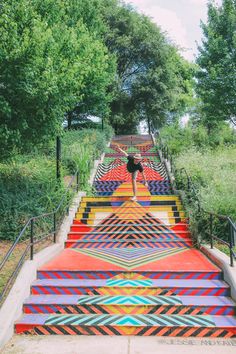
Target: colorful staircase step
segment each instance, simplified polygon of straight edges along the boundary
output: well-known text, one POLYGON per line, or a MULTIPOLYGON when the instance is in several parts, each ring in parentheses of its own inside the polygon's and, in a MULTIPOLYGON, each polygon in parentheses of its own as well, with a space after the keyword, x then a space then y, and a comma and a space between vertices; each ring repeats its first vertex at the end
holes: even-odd
POLYGON ((169 294, 179 295, 198 296, 229 296, 229 286, 222 281, 218 280, 218 281, 203 280, 199 281, 194 280, 190 281, 185 279, 154 279, 151 286, 146 287, 141 283, 133 281, 114 282, 109 284, 105 280, 89 279, 62 279, 40 279, 35 281, 32 285, 32 294, 43 294, 80 295, 116 295, 120 292, 125 295, 135 295, 135 291, 142 290, 141 292, 146 295, 160 295, 168 293, 169 294), (133 293, 129 294, 129 291, 133 293))
MULTIPOLYGON (((187 240, 182 240, 178 239, 178 241, 172 240, 174 241, 148 240, 143 239, 139 240, 136 239, 132 240, 119 240, 114 239, 113 241, 98 241, 82 240, 84 241, 76 240, 68 240, 64 243, 66 248, 81 248, 79 249, 88 248, 110 248, 108 249, 115 248, 128 248, 132 247, 141 248, 164 249, 165 250, 170 248, 175 250, 177 248, 188 248, 193 246, 191 239, 187 240)), ((159 255, 157 259, 160 259, 159 255)))
MULTIPOLYGON (((164 200, 169 201, 180 201, 180 199, 179 195, 175 195, 174 194, 170 195, 156 195, 151 196, 149 195, 139 196, 137 197, 138 201, 160 201, 164 200)), ((92 202, 96 201, 101 202, 106 201, 104 202, 111 201, 126 201, 127 199, 127 197, 123 196, 115 196, 117 195, 110 197, 103 197, 95 196, 97 197, 88 196, 82 197, 82 201, 88 202, 92 202)))
POLYGON ((203 296, 184 296, 150 295, 146 296, 138 295, 124 295, 112 296, 108 295, 104 296, 98 295, 93 296, 89 295, 82 296, 72 295, 32 295, 25 300, 23 307, 24 313, 69 313, 74 314, 85 313, 83 314, 92 313, 101 314, 105 313, 116 314, 169 314, 195 314, 230 315, 235 315, 236 311, 236 305, 229 297, 203 296))
MULTIPOLYGON (((104 334, 111 334, 113 328, 116 334, 137 334, 145 331, 153 332, 157 331, 156 336, 159 329, 164 329, 168 328, 169 331, 178 332, 175 330, 182 330, 182 335, 185 334, 191 330, 198 328, 201 330, 205 329, 205 336, 214 336, 219 330, 228 331, 228 337, 234 337, 236 330, 236 320, 235 316, 221 316, 199 315, 154 315, 150 314, 144 315, 109 315, 111 314, 99 315, 92 314, 86 315, 71 315, 33 314, 26 314, 22 316, 20 323, 16 322, 15 327, 17 333, 24 333, 29 331, 33 334, 39 334, 40 330, 42 330, 42 334, 45 334, 44 330, 54 332, 54 328, 60 330, 60 328, 66 331, 71 328, 75 330, 89 329, 92 331, 87 334, 94 334, 93 329, 95 328, 104 330, 104 334), (126 333, 126 329, 128 329, 128 333, 126 333), (35 332, 36 328, 39 330, 35 332)), ((55 334, 60 334, 56 332, 55 334)))

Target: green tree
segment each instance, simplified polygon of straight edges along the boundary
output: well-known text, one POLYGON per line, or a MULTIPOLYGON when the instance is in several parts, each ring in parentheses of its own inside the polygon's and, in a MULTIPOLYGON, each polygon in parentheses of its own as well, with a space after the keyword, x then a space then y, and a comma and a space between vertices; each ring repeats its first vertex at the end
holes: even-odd
POLYGON ((103 16, 108 29, 105 34, 105 42, 111 53, 115 54, 117 61, 117 79, 113 87, 114 97, 111 106, 111 122, 118 133, 135 131, 140 120, 152 121, 155 126, 158 127, 165 123, 167 119, 172 119, 184 110, 187 102, 186 97, 191 95, 192 86, 190 82, 192 77, 191 69, 189 65, 178 53, 176 48, 170 44, 159 28, 147 17, 138 13, 130 6, 122 3, 116 0, 104 0, 104 5, 103 16))
POLYGON ((202 45, 199 49, 199 54, 197 61, 199 68, 197 75, 197 92, 201 100, 201 111, 203 115, 202 121, 210 130, 221 121, 232 120, 236 117, 236 0, 223 0, 222 6, 218 7, 212 2, 208 4, 208 19, 206 24, 202 23, 201 25, 204 37, 202 45))
POLYGON ((84 101, 98 102, 99 107, 106 106, 109 101, 106 94, 106 90, 112 79, 113 69, 107 49, 98 35, 100 26, 96 12, 96 1, 92 1, 88 7, 88 11, 81 12, 83 1, 69 0, 65 2, 58 0, 4 0, 0 8, 0 73, 0 117, 1 155, 10 153, 15 149, 31 149, 33 145, 43 144, 56 135, 61 128, 61 124, 65 113, 84 101))

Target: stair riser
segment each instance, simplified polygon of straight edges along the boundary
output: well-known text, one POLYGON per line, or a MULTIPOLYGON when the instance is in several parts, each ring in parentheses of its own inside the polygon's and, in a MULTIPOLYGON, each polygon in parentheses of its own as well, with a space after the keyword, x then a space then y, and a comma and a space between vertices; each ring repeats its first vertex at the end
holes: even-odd
MULTIPOLYGON (((105 202, 115 203, 116 202, 124 202, 128 200, 130 200, 126 197, 121 197, 123 196, 117 197, 119 196, 106 197, 102 198, 104 197, 94 196, 96 197, 83 197, 81 198, 81 202, 95 202, 97 201, 98 203, 105 202)), ((163 201, 180 202, 181 204, 181 200, 179 196, 171 194, 173 195, 169 196, 171 195, 161 196, 155 196, 151 197, 146 195, 141 197, 142 196, 138 196, 138 200, 142 202, 144 201, 148 202, 153 201, 163 201)))
MULTIPOLYGON (((104 223, 104 218, 96 218, 89 213, 85 213, 81 214, 76 214, 75 218, 72 223, 81 222, 85 224, 89 222, 91 227, 94 223, 95 221, 97 225, 100 221, 104 223)), ((162 222, 166 220, 167 225, 168 227, 169 219, 173 220, 174 225, 178 224, 186 219, 184 214, 177 216, 164 217, 161 218, 162 222)), ((130 214, 126 216, 127 215, 121 214, 123 215, 119 216, 119 221, 115 217, 109 218, 110 223, 123 221, 129 222, 134 220, 134 218, 130 217, 130 214)), ((153 221, 153 218, 149 217, 145 217, 145 219, 142 219, 148 222, 153 221)), ((107 222, 108 220, 106 217, 105 221, 107 222)))
MULTIPOLYGON (((137 208, 133 207, 129 207, 128 212, 129 213, 133 212, 131 213, 135 214, 140 211, 145 211, 149 212, 149 211, 153 212, 164 211, 176 211, 183 212, 182 206, 142 206, 144 207, 137 208)), ((123 213, 125 211, 125 207, 117 206, 119 207, 90 207, 86 206, 84 207, 80 206, 78 209, 78 213, 90 212, 94 213, 99 212, 117 212, 117 210, 120 214, 121 209, 123 213)))
MULTIPOLYGON (((119 271, 69 271, 66 270, 62 271, 37 271, 37 279, 109 279, 118 275, 126 273, 128 277, 131 272, 123 270, 119 271)), ((192 279, 197 280, 201 279, 208 280, 222 280, 222 272, 188 272, 190 271, 182 272, 178 272, 170 271, 172 272, 164 271, 132 271, 132 275, 133 274, 141 275, 150 279, 192 279)))
MULTIPOLYGON (((156 238, 163 236, 163 239, 166 240, 174 238, 178 238, 169 231, 156 231, 154 230, 150 232, 142 231, 138 231, 138 230, 134 232, 119 231, 121 232, 114 231, 110 231, 108 227, 106 228, 109 230, 102 232, 104 231, 98 232, 100 231, 92 230, 90 231, 86 230, 85 232, 77 230, 76 227, 71 227, 71 231, 68 234, 68 239, 79 239, 85 236, 89 235, 91 239, 96 239, 97 237, 102 239, 102 236, 107 235, 111 235, 114 239, 114 235, 118 236, 116 237, 123 236, 133 236, 142 235, 144 239, 145 238, 153 238, 158 237, 156 238)), ((190 232, 186 232, 184 231, 180 232, 179 230, 178 235, 182 238, 190 238, 191 236, 190 232)), ((111 226, 111 230, 112 229, 116 228, 116 226, 111 226)))
MULTIPOLYGON (((157 192, 159 191, 153 191, 149 190, 149 191, 151 194, 152 195, 166 195, 166 194, 170 195, 172 194, 172 190, 167 189, 165 190, 157 192)), ((105 192, 101 191, 96 188, 96 194, 99 196, 109 196, 113 195, 113 194, 115 190, 115 189, 111 191, 105 192)), ((128 193, 120 193, 118 194, 122 196, 125 195, 132 197, 134 195, 130 192, 128 193)))
MULTIPOLYGON (((174 224, 168 225, 171 229, 172 226, 175 227, 175 228, 174 232, 183 233, 188 232, 190 235, 190 233, 188 230, 188 225, 184 223, 180 224, 179 222, 178 225, 174 224)), ((142 226, 147 227, 153 227, 153 224, 149 223, 145 223, 139 224, 131 223, 133 224, 127 222, 122 224, 120 223, 115 224, 116 227, 127 227, 134 226, 132 227, 138 226, 138 227, 142 226)), ((71 226, 70 231, 86 232, 87 234, 88 230, 88 226, 81 224, 76 224, 77 221, 75 221, 74 225, 71 226)), ((100 228, 104 226, 100 225, 100 226, 95 224, 93 226, 92 224, 89 228, 91 227, 91 229, 100 227, 100 228)), ((158 226, 166 227, 167 225, 163 224, 158 224, 158 226)))
MULTIPOLYGON (((103 295, 105 293, 110 295, 119 293, 119 295, 125 294, 126 289, 112 287, 111 291, 108 287, 107 292, 103 287, 101 288, 93 286, 89 287, 85 287, 81 286, 73 287, 65 286, 67 287, 59 286, 32 286, 31 291, 33 295, 51 294, 66 295, 103 295)), ((193 288, 178 287, 180 288, 172 287, 166 287, 161 289, 157 287, 156 292, 154 288, 152 294, 148 288, 147 295, 163 295, 169 292, 173 293, 177 295, 200 296, 229 296, 230 294, 228 288, 203 288, 205 287, 197 288, 193 288)), ((132 294, 136 296, 136 293, 132 294)))
POLYGON ((193 246, 193 244, 191 240, 182 242, 176 241, 165 242, 161 241, 151 242, 145 242, 141 240, 140 241, 132 240, 127 239, 127 242, 106 242, 108 241, 100 242, 92 242, 94 243, 89 242, 83 243, 81 240, 81 243, 72 241, 66 241, 65 244, 65 248, 91 248, 89 249, 98 248, 124 248, 129 247, 132 243, 132 247, 141 248, 154 248, 158 249, 162 248, 165 249, 167 248, 186 247, 188 248, 193 246))
POLYGON ((114 305, 92 304, 78 305, 74 304, 64 305, 56 305, 52 304, 48 305, 40 304, 35 305, 33 304, 28 304, 23 306, 23 312, 30 314, 39 314, 39 313, 43 314, 47 313, 56 314, 112 314, 130 314, 134 315, 141 314, 167 314, 171 315, 175 314, 182 315, 186 314, 191 315, 199 315, 203 314, 216 315, 235 315, 235 311, 234 307, 224 306, 188 306, 158 305, 135 305, 131 306, 127 305, 114 305))
POLYGON ((73 326, 59 325, 55 326, 51 325, 50 326, 44 325, 27 325, 16 324, 15 329, 16 333, 21 334, 44 335, 91 335, 127 335, 150 336, 184 337, 211 337, 232 338, 236 336, 236 330, 234 327, 230 328, 220 328, 214 327, 207 328, 203 327, 192 327, 172 326, 174 327, 166 326, 153 326, 139 327, 131 326, 127 327, 117 326, 73 326), (229 329, 232 331, 228 332, 229 329))

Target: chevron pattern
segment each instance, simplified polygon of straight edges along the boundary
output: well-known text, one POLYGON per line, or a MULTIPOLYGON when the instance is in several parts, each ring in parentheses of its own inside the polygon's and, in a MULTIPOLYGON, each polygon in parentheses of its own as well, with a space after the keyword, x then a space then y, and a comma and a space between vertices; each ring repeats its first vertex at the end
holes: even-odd
POLYGON ((115 136, 106 151, 104 160, 98 167, 93 185, 95 196, 83 197, 68 234, 63 252, 39 269, 36 278, 31 287, 31 295, 24 301, 22 318, 15 324, 16 333, 39 335, 125 335, 187 337, 193 336, 202 337, 216 337, 231 338, 236 336, 235 302, 230 298, 230 287, 224 282, 222 272, 194 247, 186 216, 179 195, 174 195, 165 166, 149 135, 133 136, 115 136), (131 202, 132 190, 131 176, 126 169, 127 158, 117 150, 117 144, 129 154, 141 153, 148 186, 144 186, 141 173, 137 177, 137 202, 131 202))

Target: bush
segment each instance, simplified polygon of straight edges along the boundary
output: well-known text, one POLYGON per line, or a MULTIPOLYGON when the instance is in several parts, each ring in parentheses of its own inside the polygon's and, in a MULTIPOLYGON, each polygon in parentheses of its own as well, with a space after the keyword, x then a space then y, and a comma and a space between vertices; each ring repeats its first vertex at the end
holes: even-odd
MULTIPOLYGON (((14 240, 30 217, 53 211, 60 201, 65 190, 65 184, 56 182, 55 141, 50 145, 50 150, 46 152, 43 150, 37 151, 36 149, 29 155, 18 155, 5 162, 0 164, 0 214, 1 218, 0 231, 0 240, 14 240)), ((80 188, 87 189, 87 184, 93 160, 99 156, 104 151, 107 142, 106 137, 110 137, 112 131, 108 126, 103 132, 98 130, 77 130, 65 132, 62 138, 62 155, 61 176, 72 175, 79 169, 80 175, 80 188)), ((52 220, 45 221, 52 226, 52 220)))
POLYGON ((55 180, 55 162, 44 157, 28 157, 28 162, 22 161, 19 156, 15 161, 4 164, 0 164, 0 213, 1 217, 0 232, 0 239, 14 239, 27 221, 29 216, 38 215, 43 213, 52 211, 59 201, 63 192, 64 188, 63 184, 58 185, 55 180))
POLYGON ((195 127, 190 124, 185 127, 181 127, 177 124, 169 126, 167 126, 161 130, 161 136, 164 143, 169 146, 170 152, 174 155, 178 155, 186 151, 190 148, 197 148, 202 151, 208 148, 216 148, 219 146, 228 146, 236 144, 236 135, 234 130, 226 123, 221 122, 213 129, 209 133, 205 126, 199 125, 195 127))
MULTIPOLYGON (((175 159, 176 167, 180 168, 184 167, 192 178, 193 182, 196 187, 201 204, 204 209, 222 215, 230 216, 234 220, 236 220, 236 195, 235 191, 236 179, 236 166, 235 162, 236 150, 236 146, 222 147, 222 146, 214 150, 209 149, 202 152, 197 151, 195 148, 190 149, 186 152, 184 152, 175 159)), ((216 229, 220 230, 220 236, 225 239, 227 239, 225 226, 221 222, 215 221, 215 225, 216 229)), ((194 218, 193 223, 201 223, 196 212, 196 207, 192 203, 189 207, 194 218)))

